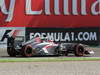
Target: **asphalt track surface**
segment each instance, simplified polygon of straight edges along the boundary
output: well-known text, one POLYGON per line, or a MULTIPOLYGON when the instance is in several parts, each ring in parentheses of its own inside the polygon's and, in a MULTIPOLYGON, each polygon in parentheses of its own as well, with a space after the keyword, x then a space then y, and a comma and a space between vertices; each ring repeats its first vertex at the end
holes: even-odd
MULTIPOLYGON (((100 75, 100 61, 66 61, 64 62, 14 62, 10 63, 12 62, 6 63, 0 63, 0 75, 100 75)), ((6 49, 0 49, 0 59, 10 58, 12 57, 9 57, 6 51, 6 49)), ((95 54, 91 56, 87 56, 90 57, 98 57, 99 59, 100 55, 100 48, 90 48, 94 50, 95 54)), ((71 56, 67 56, 70 57, 74 57, 73 55, 69 55, 71 56)), ((34 58, 38 58, 40 57, 36 57, 34 58)), ((47 58, 49 57, 44 57, 47 58)), ((51 58, 50 56, 49 58, 51 58)))
POLYGON ((91 61, 93 62, 89 61, 70 61, 66 62, 21 62, 17 63, 19 62, 15 63, 0 63, 0 75, 100 75, 100 61, 91 61))

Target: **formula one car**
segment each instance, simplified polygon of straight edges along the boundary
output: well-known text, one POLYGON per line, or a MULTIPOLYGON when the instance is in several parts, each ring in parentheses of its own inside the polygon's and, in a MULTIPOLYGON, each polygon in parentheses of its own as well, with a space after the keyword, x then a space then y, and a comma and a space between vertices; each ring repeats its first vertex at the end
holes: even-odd
POLYGON ((53 55, 66 56, 70 53, 76 54, 74 55, 76 56, 83 56, 88 54, 92 54, 95 52, 87 50, 85 45, 77 43, 56 43, 52 41, 47 38, 44 38, 36 37, 26 42, 22 42, 22 38, 20 37, 12 38, 14 37, 8 37, 7 47, 7 51, 9 56, 14 57, 17 55, 25 56, 26 57, 36 56, 43 55, 41 56, 46 55, 44 56, 49 55, 53 55))

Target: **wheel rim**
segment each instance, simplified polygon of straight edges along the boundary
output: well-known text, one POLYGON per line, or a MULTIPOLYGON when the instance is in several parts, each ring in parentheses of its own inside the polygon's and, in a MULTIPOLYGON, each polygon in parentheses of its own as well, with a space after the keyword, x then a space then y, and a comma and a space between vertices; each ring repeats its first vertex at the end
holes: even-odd
POLYGON ((79 56, 83 56, 84 54, 84 50, 83 46, 79 45, 76 47, 76 54, 79 56))
POLYGON ((84 50, 83 47, 80 46, 78 49, 78 51, 79 55, 83 55, 84 54, 84 50))
POLYGON ((27 47, 25 50, 25 56, 30 57, 33 55, 33 51, 31 47, 27 47))

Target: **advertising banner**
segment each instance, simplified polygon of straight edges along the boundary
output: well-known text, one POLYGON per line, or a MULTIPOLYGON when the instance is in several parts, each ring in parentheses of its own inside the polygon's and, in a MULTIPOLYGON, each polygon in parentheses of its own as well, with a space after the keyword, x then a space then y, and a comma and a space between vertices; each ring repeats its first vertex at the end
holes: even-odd
POLYGON ((65 43, 74 42, 75 43, 76 42, 85 44, 90 45, 99 45, 100 43, 100 33, 99 28, 26 28, 26 35, 25 33, 26 37, 27 35, 26 40, 31 40, 33 38, 38 36, 42 38, 47 38, 51 40, 57 42, 61 42, 59 43, 63 42, 65 43))
MULTIPOLYGON (((32 35, 45 35, 50 36, 50 37, 53 41, 60 42, 79 42, 87 44, 97 45, 100 44, 100 7, 100 0, 0 0, 0 26, 1 32, 3 28, 2 27, 7 27, 9 30, 9 28, 13 29, 15 27, 15 30, 17 26, 18 28, 22 27, 26 27, 25 38, 27 40, 32 38, 32 35), (37 31, 38 29, 38 33, 37 31)), ((5 33, 0 33, 1 37, 0 35, 1 41, 4 34, 5 33)), ((6 31, 6 28, 5 29, 4 31, 6 31)))
POLYGON ((91 27, 100 27, 100 0, 0 0, 0 27, 30 27, 45 28, 49 27, 64 28, 68 28, 91 27))

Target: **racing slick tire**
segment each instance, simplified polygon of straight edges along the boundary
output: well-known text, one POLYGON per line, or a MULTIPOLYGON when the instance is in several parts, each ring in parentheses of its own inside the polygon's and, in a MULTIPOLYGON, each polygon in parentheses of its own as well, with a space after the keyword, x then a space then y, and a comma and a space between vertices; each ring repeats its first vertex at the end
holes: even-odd
POLYGON ((7 50, 8 55, 12 57, 16 57, 16 52, 14 48, 10 47, 8 47, 7 50))
POLYGON ((76 44, 74 48, 75 52, 74 50, 75 56, 84 56, 85 49, 84 49, 83 45, 79 44, 77 44, 77 46, 76 44))
POLYGON ((22 56, 27 57, 32 57, 34 53, 34 51, 31 45, 28 45, 22 48, 22 53, 21 51, 22 56))

